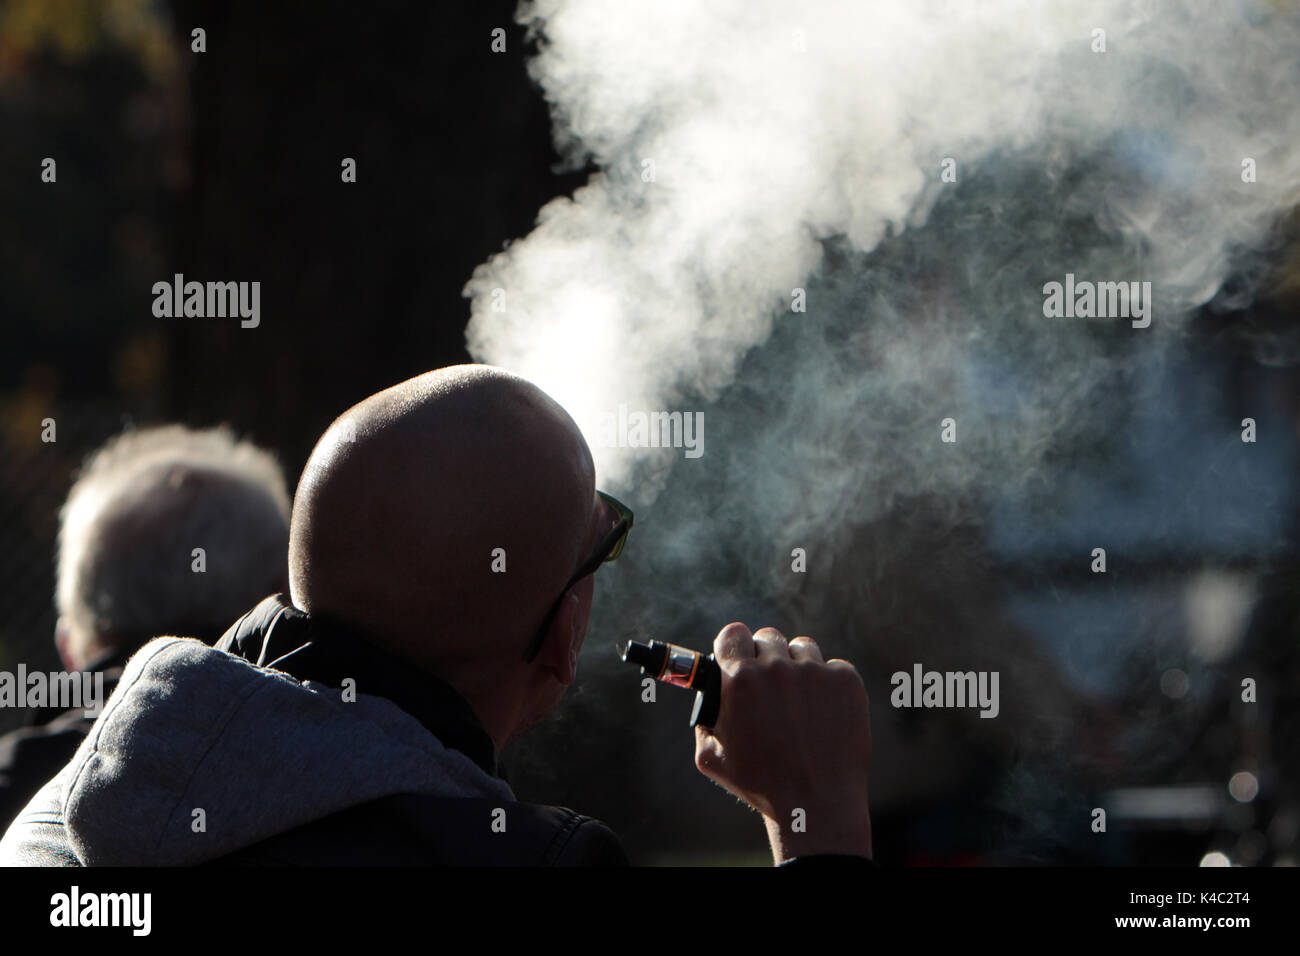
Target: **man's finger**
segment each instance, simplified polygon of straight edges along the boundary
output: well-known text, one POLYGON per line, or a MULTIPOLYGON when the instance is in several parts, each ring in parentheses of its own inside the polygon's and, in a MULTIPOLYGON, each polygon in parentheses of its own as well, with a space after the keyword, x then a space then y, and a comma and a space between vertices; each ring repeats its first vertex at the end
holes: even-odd
POLYGON ((781 659, 788 659, 790 654, 788 641, 779 630, 769 627, 765 627, 754 633, 753 638, 757 656, 760 660, 781 659))
POLYGON ((724 671, 730 672, 738 661, 755 657, 755 650, 751 632, 743 623, 733 622, 722 629, 714 640, 715 658, 724 671))
POLYGON ((805 636, 799 636, 789 641, 789 652, 791 657, 796 660, 808 660, 820 663, 824 663, 823 657, 819 648, 815 641, 805 636))

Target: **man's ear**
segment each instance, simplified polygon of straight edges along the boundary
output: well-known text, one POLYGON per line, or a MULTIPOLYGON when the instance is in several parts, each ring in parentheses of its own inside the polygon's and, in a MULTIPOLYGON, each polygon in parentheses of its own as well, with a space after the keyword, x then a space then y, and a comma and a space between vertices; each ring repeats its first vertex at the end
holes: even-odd
POLYGON ((563 599, 546 638, 542 654, 544 667, 553 673, 557 681, 566 686, 572 683, 576 677, 577 661, 581 643, 581 596, 572 589, 563 599))
POLYGON ((65 617, 59 616, 56 623, 55 641, 59 656, 64 666, 67 671, 80 671, 78 664, 72 659, 70 645, 70 630, 68 621, 65 617))

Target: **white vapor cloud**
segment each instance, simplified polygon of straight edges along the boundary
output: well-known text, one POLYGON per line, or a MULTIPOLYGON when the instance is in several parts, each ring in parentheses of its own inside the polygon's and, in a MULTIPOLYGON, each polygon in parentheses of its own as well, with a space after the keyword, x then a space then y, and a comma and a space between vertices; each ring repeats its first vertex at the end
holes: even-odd
MULTIPOLYGON (((466 289, 474 301, 467 336, 472 355, 534 380, 567 407, 589 435, 601 474, 616 485, 630 481, 639 458, 665 461, 658 450, 601 448, 595 422, 622 403, 649 409, 685 407, 715 398, 733 382, 741 359, 779 324, 806 320, 788 309, 792 288, 805 286, 824 265, 824 239, 837 238, 865 254, 892 233, 921 228, 944 190, 978 189, 971 176, 993 155, 1019 156, 1056 177, 1087 150, 1106 144, 1138 173, 1093 196, 1095 208, 1084 210, 1154 285, 1159 322, 1210 299, 1227 273, 1231 250, 1259 242, 1274 215, 1300 199, 1300 98, 1296 98, 1297 20, 1295 8, 1243 3, 1112 2, 765 0, 664 0, 650 7, 616 0, 536 0, 518 11, 543 41, 531 68, 553 110, 557 141, 570 164, 594 163, 598 170, 586 186, 543 207, 534 230, 477 269, 466 289), (943 158, 956 159, 958 183, 939 182, 943 158), (1241 183, 1242 157, 1257 161, 1258 182, 1241 183), (1105 30, 1106 53, 1093 52, 1094 29, 1105 30), (644 162, 653 161, 654 182, 643 181, 644 162)), ((899 382, 930 375, 938 354, 931 329, 895 338, 881 374, 899 382)), ((1073 213, 1070 195, 1045 195, 1028 216, 1049 224, 1073 213)), ((1031 308, 1056 273, 1026 278, 1022 305, 1031 308)), ((967 249, 952 248, 948 256, 958 270, 967 249)), ((810 295, 810 314, 828 304, 810 295)), ((1139 278, 1132 266, 1112 278, 1139 278)))

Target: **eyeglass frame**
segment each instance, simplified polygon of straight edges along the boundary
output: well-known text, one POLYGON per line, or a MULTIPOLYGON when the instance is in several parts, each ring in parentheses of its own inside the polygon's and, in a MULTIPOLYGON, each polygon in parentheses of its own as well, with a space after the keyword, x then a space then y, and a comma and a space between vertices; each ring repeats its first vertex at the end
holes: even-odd
POLYGON ((630 508, 604 492, 597 490, 597 496, 616 511, 618 518, 613 528, 604 536, 593 554, 580 565, 551 606, 525 656, 525 661, 531 663, 540 651, 561 603, 572 587, 584 578, 594 573, 603 563, 615 561, 622 551, 633 524, 634 516, 630 508))

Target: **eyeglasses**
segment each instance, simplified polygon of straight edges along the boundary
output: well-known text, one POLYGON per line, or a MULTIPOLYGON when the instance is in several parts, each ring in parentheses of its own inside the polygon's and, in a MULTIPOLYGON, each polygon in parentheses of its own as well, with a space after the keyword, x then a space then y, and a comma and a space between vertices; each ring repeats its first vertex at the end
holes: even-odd
POLYGON ((597 570, 603 562, 616 560, 621 553, 633 523, 633 512, 625 505, 603 492, 597 491, 597 496, 615 512, 615 522, 611 528, 602 538, 598 546, 591 556, 578 567, 549 610, 525 657, 525 661, 532 662, 540 651, 555 615, 564 597, 574 585, 597 570))

